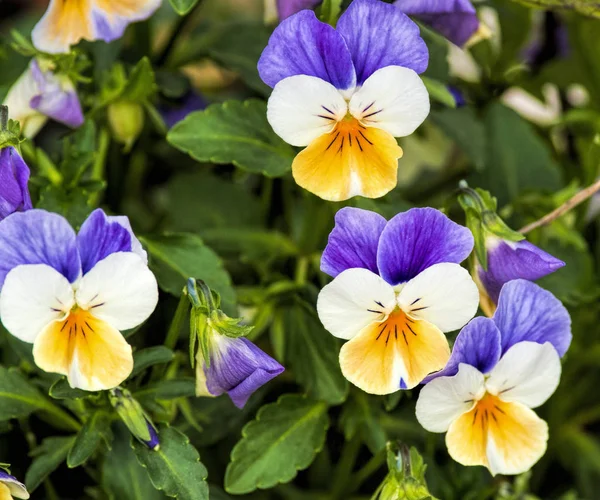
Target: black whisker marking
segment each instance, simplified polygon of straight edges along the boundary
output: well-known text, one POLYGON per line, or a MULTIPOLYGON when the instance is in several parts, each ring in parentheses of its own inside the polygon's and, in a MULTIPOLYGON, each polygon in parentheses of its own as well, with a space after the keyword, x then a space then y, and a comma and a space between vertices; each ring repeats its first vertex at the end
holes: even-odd
POLYGON ((356 139, 356 140, 359 148, 362 153, 363 149, 363 148, 357 136, 356 139))
POLYGON ((95 308, 102 306, 106 303, 104 302, 91 306, 92 309, 95 308))
POLYGON ((366 137, 363 133, 363 132, 359 130, 360 135, 371 145, 373 145, 373 143, 367 138, 366 137))
POLYGON ((63 325, 60 330, 61 333, 69 323, 69 321, 67 320, 65 320, 63 325))
POLYGON ((352 137, 350 133, 348 133, 349 145, 351 148, 352 146, 352 137))
POLYGON ((333 115, 335 114, 331 111, 331 110, 326 107, 322 105, 321 104, 322 109, 323 109, 329 113, 333 115))
POLYGON ((502 414, 506 414, 505 413, 501 408, 496 405, 494 405, 495 409, 502 413, 502 414))
POLYGON ((474 413, 474 415, 472 425, 476 425, 475 424, 477 417, 478 413, 478 409, 476 409, 474 413))
POLYGON ((387 327, 387 323, 380 332, 376 338, 376 340, 380 340, 379 339, 387 327))
POLYGON ((338 149, 338 153, 342 151, 344 145, 345 137, 342 137, 341 143, 339 148, 338 149))
POLYGON ((381 110, 376 111, 362 117, 363 119, 368 118, 377 114, 383 111, 383 109, 379 109, 381 110))
POLYGON ((405 330, 402 330, 402 334, 405 342, 408 347, 408 343, 405 332, 403 331, 405 330))
POLYGON ((60 309, 52 308, 53 307, 49 308, 54 312, 62 312, 60 309))
POLYGON ((382 313, 384 312, 375 310, 367 309, 368 313, 369 312, 380 314, 384 314, 382 313))
POLYGON ((406 325, 411 332, 414 336, 417 336, 417 334, 412 328, 409 324, 406 324, 406 325))
POLYGON ((363 109, 363 113, 370 109, 375 103, 375 101, 372 102, 372 103, 367 106, 367 107, 363 109))
POLYGON ((323 115, 315 115, 318 117, 328 120, 334 121, 334 118, 323 115))
POLYGON ((428 308, 430 306, 423 306, 423 307, 412 309, 411 312, 420 311, 428 308))
POLYGON ((376 304, 383 308, 384 308, 384 306, 381 302, 377 301, 374 301, 376 304))
POLYGON ((394 325, 395 340, 396 338, 396 341, 398 337, 397 334, 397 325, 394 325))
POLYGON ((392 331, 388 332, 387 337, 385 342, 386 346, 388 343, 391 332, 392 331))
POLYGON ((491 415, 495 422, 498 423, 498 421, 494 413, 492 411, 491 415))
POLYGON ((418 302, 418 301, 422 299, 420 297, 416 299, 410 304, 411 306, 418 302))
POLYGON ((511 387, 505 389, 499 392, 501 393, 498 394, 502 394, 515 388, 515 386, 511 386, 511 387))
POLYGON ((92 333, 94 333, 94 329, 91 327, 87 321, 85 321, 85 325, 89 328, 92 333))
POLYGON ((330 148, 337 139, 338 135, 339 137, 340 132, 337 132, 337 133, 326 149, 326 151, 330 148))

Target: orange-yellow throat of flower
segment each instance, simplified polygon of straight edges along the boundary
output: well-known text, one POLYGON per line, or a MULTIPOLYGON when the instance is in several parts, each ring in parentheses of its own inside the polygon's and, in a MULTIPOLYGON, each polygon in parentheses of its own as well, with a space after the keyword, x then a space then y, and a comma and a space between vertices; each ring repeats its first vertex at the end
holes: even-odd
POLYGON ((381 129, 366 127, 353 117, 347 116, 336 124, 332 132, 323 135, 315 140, 295 158, 293 165, 293 175, 298 184, 321 197, 333 201, 339 201, 358 195, 374 198, 382 196, 394 188, 397 182, 397 174, 398 160, 403 154, 394 137, 381 129))
POLYGON ((450 351, 446 337, 438 328, 428 322, 412 319, 400 310, 396 310, 384 321, 371 324, 343 346, 340 352, 340 362, 344 375, 357 386, 368 392, 375 394, 388 394, 401 389, 401 379, 403 388, 412 388, 422 381, 428 374, 442 369, 449 359, 450 351))

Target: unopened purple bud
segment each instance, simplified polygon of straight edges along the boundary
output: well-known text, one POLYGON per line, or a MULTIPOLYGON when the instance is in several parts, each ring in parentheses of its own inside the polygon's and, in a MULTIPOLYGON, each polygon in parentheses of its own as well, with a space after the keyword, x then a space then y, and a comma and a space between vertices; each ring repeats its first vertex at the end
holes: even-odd
POLYGON ((150 434, 150 440, 145 442, 145 443, 151 450, 156 451, 160 448, 160 442, 158 434, 154 426, 151 422, 146 419, 148 430, 150 434))

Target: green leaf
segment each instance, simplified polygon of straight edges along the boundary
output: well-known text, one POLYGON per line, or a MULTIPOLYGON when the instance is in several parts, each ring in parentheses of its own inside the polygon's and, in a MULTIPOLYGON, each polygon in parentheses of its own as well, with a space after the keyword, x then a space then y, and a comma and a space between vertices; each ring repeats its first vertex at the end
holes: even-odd
POLYGON ((36 204, 36 208, 54 212, 64 216, 73 226, 78 227, 82 224, 92 211, 91 201, 91 193, 84 189, 79 187, 71 189, 53 185, 49 185, 41 190, 38 203, 36 204))
POLYGON ((156 490, 152 484, 145 469, 140 465, 130 444, 131 440, 130 436, 123 425, 115 426, 115 437, 112 448, 106 455, 102 467, 102 484, 110 500, 160 500, 166 498, 163 494, 156 490))
POLYGON ((130 378, 134 377, 148 368, 155 365, 168 363, 173 360, 174 354, 172 350, 164 346, 155 346, 138 351, 134 353, 134 366, 130 378))
POLYGON ((441 103, 450 108, 455 108, 457 107, 455 98, 454 97, 445 84, 435 79, 423 76, 422 75, 422 80, 431 98, 441 103))
POLYGON ((341 372, 338 359, 339 347, 335 338, 325 330, 313 310, 303 303, 297 301, 294 305, 280 309, 286 343, 286 362, 290 364, 296 379, 307 391, 309 395, 332 404, 340 404, 344 402, 348 393, 348 383, 341 372))
POLYGON ((363 441, 369 448, 372 453, 375 454, 384 448, 387 440, 387 436, 380 422, 380 418, 382 413, 379 403, 372 397, 361 392, 354 392, 348 402, 344 405, 340 419, 340 424, 346 440, 350 440, 359 433, 363 441))
POLYGON ((143 57, 133 69, 130 74, 126 85, 120 97, 122 99, 137 102, 141 102, 146 100, 156 93, 157 87, 153 68, 148 57, 143 57))
POLYGON ((26 417, 35 411, 42 410, 47 410, 53 406, 48 400, 15 369, 8 370, 4 367, 0 366, 0 421, 26 417))
POLYGON ((25 483, 30 493, 34 491, 49 475, 57 469, 66 458, 75 441, 75 435, 68 437, 52 437, 45 439, 39 447, 31 453, 35 458, 27 472, 25 478, 25 483))
POLYGON ((572 10, 591 17, 600 18, 600 1, 596 0, 515 0, 521 3, 530 6, 546 9, 553 9, 572 10))
POLYGON ((552 156, 548 147, 537 134, 531 125, 510 109, 496 102, 489 107, 485 119, 487 138, 487 159, 485 169, 469 178, 469 184, 492 191, 497 198, 499 206, 503 206, 527 190, 543 190, 554 191, 560 189, 562 182, 560 168, 552 156))
POLYGON ((277 484, 291 481, 296 475, 298 470, 306 469, 312 462, 317 454, 323 447, 328 426, 327 405, 323 402, 318 402, 299 395, 283 395, 277 402, 264 406, 259 410, 256 419, 246 425, 242 431, 242 438, 232 450, 231 461, 226 470, 225 482, 226 492, 234 494, 243 494, 251 492, 258 488, 265 489, 273 487, 277 484))
POLYGON ((211 288, 220 294, 224 311, 235 315, 235 292, 232 285, 230 276, 225 269, 221 260, 211 249, 206 246, 200 237, 192 234, 178 233, 169 233, 161 236, 144 237, 140 238, 149 251, 151 257, 150 266, 156 275, 161 288, 176 296, 180 296, 185 285, 190 277, 203 280, 211 288))
POLYGON ((177 14, 181 16, 185 15, 191 11, 194 6, 198 3, 198 0, 169 0, 171 5, 177 14))
POLYGON ((343 0, 324 0, 321 6, 320 15, 320 19, 324 22, 330 24, 334 28, 341 13, 343 0))
POLYGON ((69 468, 74 468, 83 464, 89 459, 99 446, 103 439, 109 447, 112 440, 112 436, 110 428, 110 419, 108 414, 104 410, 99 410, 90 417, 79 432, 72 447, 69 452, 67 458, 67 464, 69 468))
POLYGON ((182 500, 208 500, 209 496, 208 486, 206 482, 207 470, 200 461, 200 457, 197 451, 190 443, 188 438, 175 428, 160 425, 159 432, 161 444, 160 449, 156 451, 149 450, 146 446, 138 442, 134 442, 134 451, 139 462, 147 471, 152 483, 157 490, 164 491, 168 496, 182 500))
POLYGON ((143 403, 145 401, 152 401, 157 399, 166 400, 175 399, 181 397, 191 397, 195 396, 195 379, 189 378, 180 378, 182 379, 165 380, 149 385, 138 391, 133 394, 136 399, 143 403))
POLYGON ((225 257, 240 258, 244 261, 257 261, 263 263, 277 259, 297 255, 299 251, 294 242, 285 234, 272 230, 267 230, 236 228, 226 227, 228 228, 206 230, 203 237, 212 248, 225 257))
POLYGON ((70 386, 66 378, 59 378, 49 389, 49 394, 52 398, 57 399, 78 399, 86 397, 93 395, 93 393, 79 389, 75 389, 70 386))
POLYGON ((244 102, 228 101, 222 104, 213 104, 205 110, 192 113, 170 130, 167 139, 171 144, 201 162, 210 162, 220 164, 233 164, 241 169, 271 177, 279 177, 290 171, 295 151, 274 133, 266 119, 266 102, 252 99, 244 102))

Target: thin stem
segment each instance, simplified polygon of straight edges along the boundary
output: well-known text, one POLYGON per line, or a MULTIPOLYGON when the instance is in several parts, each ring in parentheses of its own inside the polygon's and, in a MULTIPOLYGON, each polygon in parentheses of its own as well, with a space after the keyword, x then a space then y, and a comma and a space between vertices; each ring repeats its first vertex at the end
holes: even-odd
POLYGON ((358 490, 363 483, 368 478, 382 467, 386 460, 386 455, 385 448, 373 456, 360 470, 355 473, 353 478, 350 484, 349 491, 353 492, 358 490))
POLYGON ((75 431, 79 431, 81 429, 82 425, 65 411, 61 408, 48 401, 46 405, 41 410, 54 417, 58 420, 64 423, 66 427, 71 429, 75 431))
POLYGON ((182 326, 186 320, 189 307, 189 300, 186 294, 182 294, 174 316, 168 331, 164 344, 168 348, 172 350, 175 348, 181 332, 182 326))
POLYGON ((593 184, 577 193, 571 198, 554 210, 540 219, 524 227, 519 231, 523 234, 526 234, 538 228, 549 224, 586 200, 600 190, 600 179, 593 184))
POLYGON ((337 500, 345 498, 344 494, 348 485, 348 479, 352 474, 353 470, 361 445, 361 439, 357 433, 351 440, 346 442, 342 450, 340 460, 334 472, 333 480, 333 484, 331 492, 331 500, 337 500))
POLYGON ((0 108, 0 130, 5 132, 8 128, 9 110, 7 106, 5 105, 1 105, 0 108))

